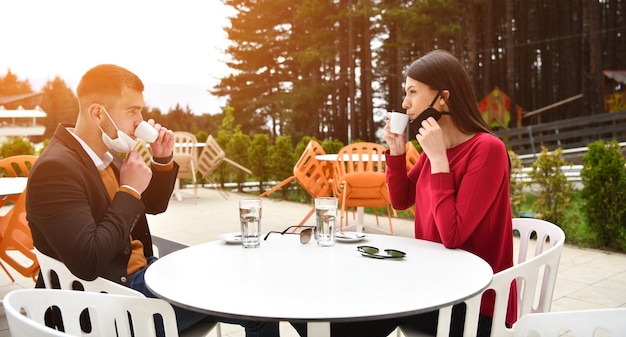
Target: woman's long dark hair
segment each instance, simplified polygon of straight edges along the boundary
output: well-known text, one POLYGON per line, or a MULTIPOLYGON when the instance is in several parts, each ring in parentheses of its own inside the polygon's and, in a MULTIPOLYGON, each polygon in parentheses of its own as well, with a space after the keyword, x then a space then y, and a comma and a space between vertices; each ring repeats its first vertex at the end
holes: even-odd
POLYGON ((434 50, 425 55, 412 63, 407 71, 407 76, 415 80, 427 85, 433 90, 440 91, 447 90, 451 93, 446 101, 449 108, 452 121, 457 128, 461 131, 468 134, 481 131, 492 133, 491 129, 483 119, 478 109, 478 102, 468 75, 463 66, 458 59, 448 52, 443 50, 434 50))

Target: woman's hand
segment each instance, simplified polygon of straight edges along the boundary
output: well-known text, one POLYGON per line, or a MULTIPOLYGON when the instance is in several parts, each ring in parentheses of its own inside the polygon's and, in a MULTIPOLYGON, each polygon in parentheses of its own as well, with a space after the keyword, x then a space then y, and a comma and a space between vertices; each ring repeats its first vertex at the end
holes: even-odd
POLYGON ((433 117, 430 117, 423 121, 416 137, 423 151, 427 156, 431 163, 431 173, 450 172, 447 155, 447 148, 444 141, 443 132, 440 126, 433 117))
POLYGON ((400 134, 396 134, 391 132, 390 127, 390 112, 387 112, 386 119, 386 123, 384 128, 384 132, 383 136, 388 145, 390 151, 390 155, 401 155, 405 153, 406 149, 406 136, 404 133, 400 134))

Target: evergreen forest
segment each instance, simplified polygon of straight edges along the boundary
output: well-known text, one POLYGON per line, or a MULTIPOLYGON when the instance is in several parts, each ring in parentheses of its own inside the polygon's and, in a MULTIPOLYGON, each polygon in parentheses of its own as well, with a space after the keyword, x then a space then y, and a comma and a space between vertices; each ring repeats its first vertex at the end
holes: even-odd
MULTIPOLYGON (((334 139, 346 144, 357 140, 376 141, 386 111, 402 111, 404 71, 411 62, 433 49, 447 49, 463 62, 474 83, 478 100, 497 87, 510 97, 510 106, 520 106, 522 114, 512 114, 508 127, 531 125, 606 112, 604 95, 609 91, 623 96, 623 84, 607 85, 604 70, 626 70, 626 0, 279 0, 221 0, 236 10, 229 27, 224 27, 230 42, 226 52, 231 73, 206 93, 228 99, 221 114, 208 115, 179 106, 167 111, 146 107, 145 118, 153 118, 172 129, 216 135, 226 110, 232 113, 235 125, 251 137, 258 133, 267 134, 273 143, 278 136, 289 136, 296 142, 306 136, 322 139, 334 139), (526 117, 528 112, 543 111, 526 117), (570 98, 568 103, 555 105, 570 98)), ((45 138, 49 138, 58 122, 74 122, 78 107, 72 92, 59 77, 46 84, 39 104, 48 114, 45 138)), ((0 97, 34 91, 27 82, 9 71, 5 76, 0 76, 0 97)))
POLYGON ((528 118, 512 116, 510 126, 533 124, 604 112, 602 71, 606 69, 626 69, 626 4, 624 0, 382 0, 223 0, 238 11, 226 30, 232 45, 227 49, 233 74, 222 80, 212 93, 229 97, 236 123, 240 124, 244 133, 268 132, 272 137, 287 134, 298 140, 305 135, 321 139, 337 139, 345 143, 357 140, 374 141, 386 110, 402 111, 404 69, 414 60, 433 49, 446 49, 462 60, 473 80, 478 100, 497 86, 510 96, 512 106, 518 105, 525 111, 532 111, 581 94, 579 99, 528 118))

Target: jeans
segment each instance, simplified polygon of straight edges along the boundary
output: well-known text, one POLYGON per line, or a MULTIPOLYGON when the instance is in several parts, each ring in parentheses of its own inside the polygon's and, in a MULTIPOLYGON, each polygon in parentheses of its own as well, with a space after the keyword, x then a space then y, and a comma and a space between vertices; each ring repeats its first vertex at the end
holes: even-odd
MULTIPOLYGON (((209 315, 175 306, 173 306, 175 312, 179 333, 184 330, 201 321, 222 322, 232 324, 237 324, 245 328, 245 333, 246 337, 279 337, 279 322, 266 322, 254 321, 231 318, 221 317, 209 315)), ((155 257, 148 257, 148 267, 142 269, 134 273, 130 277, 130 287, 142 293, 147 297, 156 298, 147 288, 145 284, 144 277, 145 272, 151 263, 158 259, 155 257)), ((158 336, 164 333, 162 331, 158 336)))

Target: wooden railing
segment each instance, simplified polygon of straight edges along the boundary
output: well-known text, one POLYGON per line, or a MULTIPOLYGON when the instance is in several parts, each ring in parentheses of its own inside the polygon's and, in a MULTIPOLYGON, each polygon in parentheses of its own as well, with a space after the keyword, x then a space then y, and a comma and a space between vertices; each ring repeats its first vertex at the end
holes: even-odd
MULTIPOLYGON (((598 114, 536 125, 532 125, 519 128, 497 131, 496 135, 502 139, 510 150, 523 157, 525 162, 534 161, 536 154, 540 153, 542 145, 551 151, 558 149, 585 148, 589 144, 598 140, 616 140, 620 142, 626 141, 626 111, 598 114)), ((576 152, 565 156, 578 163, 581 157, 580 153, 576 152)))

